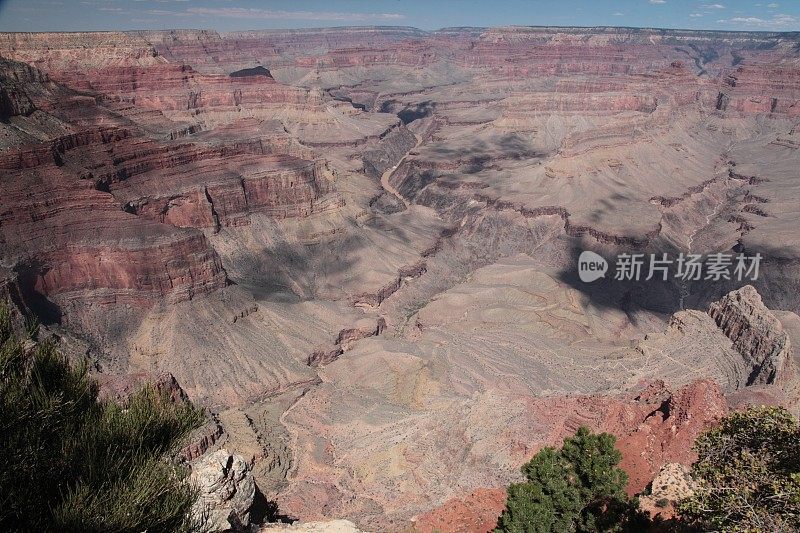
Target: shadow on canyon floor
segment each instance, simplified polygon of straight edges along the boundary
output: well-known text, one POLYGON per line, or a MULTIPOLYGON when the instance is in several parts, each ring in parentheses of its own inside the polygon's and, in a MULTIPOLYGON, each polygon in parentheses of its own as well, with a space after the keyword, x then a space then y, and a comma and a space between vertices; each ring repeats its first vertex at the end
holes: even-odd
POLYGON ((274 501, 268 499, 256 485, 256 491, 250 513, 250 517, 252 524, 261 525, 272 523, 279 523, 292 524, 297 520, 281 513, 278 504, 274 501))
POLYGON ((230 260, 236 266, 229 269, 229 275, 234 283, 249 291, 255 299, 287 303, 294 303, 319 297, 319 293, 328 287, 335 284, 333 278, 356 269, 359 255, 368 244, 362 236, 349 234, 342 238, 327 242, 309 244, 281 242, 258 253, 243 254, 230 260))
MULTIPOLYGON (((428 101, 424 101, 414 106, 408 107, 396 113, 396 114, 406 126, 415 120, 425 118, 432 115, 435 110, 435 103, 428 101)), ((384 105, 381 112, 390 112, 390 106, 386 106, 384 105), (389 111, 383 111, 383 109, 387 109, 389 111)))
POLYGON ((733 264, 730 268, 731 279, 706 279, 708 266, 704 262, 700 280, 683 282, 676 277, 677 264, 670 265, 666 281, 660 271, 655 270, 652 279, 646 280, 650 273, 649 258, 652 253, 658 258, 667 253, 667 259, 675 260, 684 251, 674 248, 665 248, 661 242, 658 250, 651 246, 640 249, 620 247, 616 250, 582 247, 574 242, 569 251, 569 268, 559 272, 558 279, 585 295, 593 305, 599 308, 616 309, 625 312, 633 324, 637 324, 637 311, 645 311, 668 316, 683 309, 707 310, 709 305, 729 292, 747 285, 753 285, 761 294, 766 306, 772 309, 797 311, 800 306, 800 281, 794 279, 789 268, 794 260, 785 257, 785 251, 774 248, 762 247, 744 250, 741 246, 721 253, 734 255, 733 264), (579 257, 584 250, 595 252, 608 262, 608 269, 604 276, 592 282, 581 281, 578 271, 579 257), (645 254, 639 279, 625 280, 616 279, 617 254, 645 254), (741 252, 750 258, 758 253, 761 257, 757 279, 746 276, 740 281, 734 274, 737 255, 741 252))

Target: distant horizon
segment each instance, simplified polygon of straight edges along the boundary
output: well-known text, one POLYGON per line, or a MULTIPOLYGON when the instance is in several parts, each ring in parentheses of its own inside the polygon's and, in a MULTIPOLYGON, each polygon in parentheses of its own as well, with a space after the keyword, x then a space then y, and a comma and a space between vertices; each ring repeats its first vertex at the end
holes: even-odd
POLYGON ((800 30, 741 30, 694 28, 673 28, 661 27, 596 25, 588 26, 550 25, 511 25, 489 26, 452 26, 430 29, 424 29, 412 26, 394 25, 336 25, 330 26, 267 28, 246 28, 226 31, 208 27, 140 28, 132 28, 89 30, 52 30, 30 31, 14 31, 0 30, 0 34, 48 34, 113 33, 156 32, 214 32, 221 35, 234 33, 255 32, 282 32, 287 31, 310 32, 326 30, 369 29, 380 29, 413 30, 429 34, 449 30, 489 30, 519 28, 542 29, 587 30, 628 30, 662 32, 692 32, 756 34, 786 34, 800 34, 800 30))
POLYGON ((205 29, 223 32, 350 27, 408 27, 428 32, 451 28, 537 27, 594 28, 786 33, 800 31, 800 2, 785 0, 592 0, 497 0, 488 4, 475 0, 432 2, 428 0, 266 0, 35 0, 0 0, 0 32, 67 32, 144 31, 178 29, 205 29))

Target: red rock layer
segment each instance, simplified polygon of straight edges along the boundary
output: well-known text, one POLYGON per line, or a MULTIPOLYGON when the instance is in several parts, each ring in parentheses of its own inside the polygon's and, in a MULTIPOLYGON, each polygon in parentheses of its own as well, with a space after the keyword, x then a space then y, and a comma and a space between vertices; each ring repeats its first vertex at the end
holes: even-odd
POLYGON ((61 72, 67 76, 93 68, 112 65, 148 65, 163 62, 151 44, 145 39, 133 33, 117 32, 71 32, 67 33, 3 33, 0 37, 0 49, 3 57, 32 64, 41 70, 53 74, 55 80, 60 81, 61 72))
MULTIPOLYGON (((211 108, 236 111, 241 107, 293 105, 306 102, 308 91, 277 84, 269 75, 237 76, 199 74, 189 67, 167 63, 151 48, 140 54, 145 35, 105 33, 38 36, 0 35, 0 48, 57 74, 55 78, 104 96, 89 96, 58 84, 36 68, 6 59, 0 65, 0 116, 26 119, 5 129, 13 135, 0 155, 0 239, 3 261, 18 273, 19 287, 31 298, 57 300, 66 314, 91 303, 146 308, 162 301, 179 301, 216 290, 228 284, 220 259, 201 230, 248 223, 251 212, 278 218, 295 217, 338 206, 327 195, 331 173, 314 152, 296 142, 279 122, 243 118, 206 135, 198 135, 202 125, 169 122, 161 111, 196 112, 211 108), (171 139, 193 132, 198 143, 157 140, 172 128, 171 139), (113 49, 106 58, 95 57, 97 50, 86 43, 113 49), (153 128, 149 137, 126 116, 153 128)), ((89 314, 78 313, 77 322, 92 320, 89 314)))
POLYGON ((179 230, 125 213, 111 194, 96 190, 92 181, 79 179, 52 161, 22 170, 6 171, 0 179, 0 237, 7 258, 18 263, 17 269, 24 271, 30 289, 47 296, 98 289, 109 289, 114 298, 135 305, 150 305, 163 298, 182 300, 224 286, 226 280, 220 261, 203 234, 195 230, 179 230))
POLYGON ((778 113, 794 117, 800 115, 800 69, 794 60, 781 61, 777 58, 766 55, 756 55, 755 57, 747 58, 744 63, 724 78, 717 100, 717 110, 734 110, 743 114, 778 113))
POLYGON ((223 287, 227 281, 219 259, 203 234, 196 230, 174 228, 125 213, 116 199, 99 185, 92 174, 93 158, 83 157, 93 150, 106 151, 106 157, 114 158, 107 148, 131 141, 136 136, 128 129, 119 127, 115 118, 90 99, 82 99, 79 106, 72 107, 74 93, 51 82, 34 70, 18 67, 2 71, 16 75, 20 88, 39 109, 48 109, 59 116, 43 114, 40 118, 72 132, 0 153, 0 238, 3 261, 17 272, 22 293, 51 297, 93 291, 103 292, 94 301, 125 303, 137 307, 146 307, 163 300, 179 301, 223 287), (83 127, 79 118, 65 128, 63 120, 81 117, 95 126, 83 127))
POLYGON ((187 65, 173 64, 160 64, 148 67, 113 67, 77 74, 62 80, 73 87, 94 91, 129 102, 139 107, 162 111, 199 109, 209 107, 257 106, 263 104, 303 104, 307 98, 307 91, 278 84, 271 77, 261 76, 232 77, 225 75, 200 75, 187 65))
POLYGON ((695 439, 703 432, 711 427, 728 412, 728 405, 717 384, 709 380, 701 380, 686 386, 671 394, 662 382, 655 382, 637 397, 637 401, 649 405, 658 405, 657 409, 647 415, 635 429, 626 435, 621 435, 616 445, 623 455, 621 466, 629 476, 627 490, 630 495, 643 491, 665 463, 691 464, 697 457, 692 448, 695 439))
POLYGON ((420 533, 433 533, 437 532, 458 533, 484 533, 494 530, 499 516, 505 508, 506 492, 505 488, 496 488, 492 489, 478 489, 462 498, 452 498, 439 507, 418 517, 415 522, 414 530, 420 533))
MULTIPOLYGON (((230 79, 228 73, 260 63, 270 68, 285 66, 330 71, 346 67, 385 65, 405 67, 427 66, 446 60, 462 68, 488 70, 494 75, 516 80, 546 77, 607 76, 651 76, 681 62, 696 73, 704 71, 719 80, 719 90, 713 92, 712 106, 744 113, 784 113, 794 117, 799 111, 798 69, 791 61, 777 62, 788 54, 782 34, 715 33, 597 28, 588 29, 548 28, 453 29, 430 33, 408 28, 341 28, 333 29, 229 33, 222 36, 214 32, 187 30, 140 32, 103 32, 95 34, 49 34, 45 37, 28 34, 6 34, 0 37, 0 51, 4 56, 34 64, 70 84, 133 100, 145 108, 180 110, 272 102, 299 103, 305 98, 304 91, 280 85, 264 75, 230 79)), ((604 89, 578 83, 576 92, 591 94, 604 89)), ((687 85, 684 100, 697 94, 697 78, 693 87, 687 85)), ((650 108, 651 104, 640 101, 623 105, 650 108)), ((544 106, 570 107, 569 101, 561 104, 545 102, 544 106)), ((567 85, 556 85, 557 93, 562 94, 567 85)), ((590 101, 577 102, 577 106, 591 106, 590 101)))
MULTIPOLYGON (((376 28, 354 27, 352 28, 331 28, 232 32, 223 35, 220 43, 214 42, 215 48, 213 56, 218 61, 209 61, 208 54, 200 46, 206 47, 206 43, 199 43, 190 39, 180 39, 180 42, 166 42, 155 45, 166 57, 183 58, 204 55, 200 62, 210 68, 216 63, 241 63, 243 57, 257 58, 269 66, 291 64, 288 58, 296 57, 299 62, 309 61, 302 57, 312 50, 321 55, 331 51, 331 57, 336 57, 351 64, 367 64, 365 60, 355 60, 354 58, 366 56, 381 57, 388 53, 397 56, 398 52, 386 52, 393 50, 397 50, 415 64, 419 62, 419 57, 415 58, 397 45, 401 43, 408 45, 426 33, 413 28, 376 28)), ((321 61, 335 62, 326 58, 321 61)))
MULTIPOLYGON (((623 456, 621 466, 629 476, 627 490, 630 495, 641 492, 666 463, 690 464, 696 457, 692 450, 692 444, 699 434, 710 427, 728 412, 728 406, 716 383, 709 380, 700 380, 672 392, 660 381, 652 382, 633 398, 604 396, 538 399, 532 408, 533 412, 549 411, 549 416, 558 416, 561 411, 573 413, 564 420, 558 439, 571 435, 582 425, 588 425, 595 431, 610 432, 618 437, 617 446, 623 456)), ((505 505, 505 488, 479 489, 465 496, 451 499, 433 510, 418 516, 414 523, 415 529, 422 532, 440 531, 450 533, 484 533, 493 529, 505 505)), ((528 450, 531 455, 537 450, 528 450)))
MULTIPOLYGON (((112 193, 126 211, 153 220, 180 227, 209 228, 247 223, 246 214, 253 212, 262 212, 277 218, 309 215, 314 209, 316 200, 329 190, 325 165, 320 161, 310 161, 287 155, 261 155, 250 145, 228 147, 205 144, 160 143, 141 137, 130 137, 126 130, 103 130, 94 133, 91 139, 81 136, 80 142, 59 140, 58 157, 80 171, 82 176, 94 182, 98 188, 112 193), (165 173, 169 173, 169 180, 164 179, 165 173)), ((33 152, 8 158, 8 165, 31 165, 52 156, 43 146, 33 152)))
POLYGON ((99 387, 99 398, 119 402, 123 402, 143 387, 152 386, 158 392, 167 395, 173 402, 188 401, 188 397, 172 374, 165 373, 137 372, 139 373, 119 375, 97 374, 93 378, 97 380, 99 387))

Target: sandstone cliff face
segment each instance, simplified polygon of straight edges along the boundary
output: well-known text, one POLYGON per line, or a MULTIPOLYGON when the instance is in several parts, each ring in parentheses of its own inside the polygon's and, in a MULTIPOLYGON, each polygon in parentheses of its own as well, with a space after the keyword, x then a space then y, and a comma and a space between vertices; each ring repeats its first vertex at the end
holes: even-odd
POLYGON ((178 301, 225 286, 225 275, 218 257, 202 234, 191 230, 177 230, 126 214, 109 194, 95 189, 92 183, 70 174, 68 168, 49 163, 44 165, 6 173, 1 185, 4 193, 0 202, 3 208, 0 223, 3 235, 5 260, 15 262, 28 291, 50 296, 102 289, 131 304, 150 305, 165 297, 178 301), (33 256, 37 259, 31 262, 19 259, 33 256))
POLYGON ((163 63, 149 43, 132 32, 70 32, 68 33, 4 33, 0 38, 0 46, 3 50, 4 57, 33 64, 43 70, 65 72, 85 71, 104 65, 111 65, 122 62, 147 65, 163 63))
MULTIPOLYGON (((221 260, 202 231, 249 223, 249 214, 256 213, 273 218, 301 217, 338 206, 330 196, 332 172, 317 155, 293 146, 283 131, 252 143, 229 144, 229 135, 201 144, 156 141, 97 102, 52 81, 38 70, 19 62, 3 61, 3 114, 13 120, 5 129, 13 135, 9 144, 23 144, 0 153, 0 167, 6 171, 1 183, 3 260, 17 271, 28 300, 55 299, 60 309, 54 316, 80 330, 100 334, 91 314, 74 312, 74 296, 92 294, 91 301, 101 307, 128 306, 145 310, 162 301, 177 302, 216 291, 228 284, 221 260), (31 143, 30 131, 39 137, 31 143)), ((178 69, 183 78, 169 78, 162 67, 142 64, 135 67, 99 67, 115 84, 105 87, 86 86, 93 91, 102 90, 119 102, 117 95, 140 89, 149 96, 159 93, 158 83, 166 84, 165 91, 191 92, 192 69, 178 69)), ((264 92, 259 84, 275 82, 263 76, 218 77, 217 82, 235 88, 236 99, 210 105, 235 106, 253 104, 240 89, 249 86, 267 101, 275 103, 274 93, 264 92)), ((145 115, 147 127, 163 127, 145 115)), ((30 53, 48 53, 44 48, 32 47, 30 53)), ((302 94, 306 91, 283 87, 285 91, 302 94)), ((163 100, 156 108, 169 110, 163 100)), ((78 75, 87 83, 94 78, 78 75)))
POLYGON ((317 203, 331 188, 326 167, 322 162, 308 161, 289 156, 257 156, 229 151, 214 150, 209 152, 179 149, 172 153, 168 161, 161 162, 162 157, 154 155, 152 159, 141 156, 114 167, 114 175, 123 175, 124 179, 114 179, 109 186, 111 193, 123 203, 126 210, 139 216, 178 227, 213 228, 248 224, 250 213, 261 213, 274 218, 302 217, 324 209, 324 202, 317 203), (162 171, 172 169, 172 180, 168 185, 161 182, 162 171))
POLYGON ((774 59, 761 54, 752 54, 747 65, 741 66, 724 78, 717 101, 717 110, 734 110, 744 114, 767 113, 779 113, 794 117, 800 115, 800 100, 797 95, 800 88, 800 71, 791 60, 775 63, 774 59))
POLYGON ((747 385, 772 384, 781 379, 789 380, 795 371, 792 362, 792 347, 788 336, 784 331, 780 321, 765 307, 759 294, 753 287, 749 285, 727 295, 721 300, 711 305, 708 313, 731 340, 735 348, 753 368, 747 380, 747 385))
POLYGON ((254 76, 201 75, 186 65, 163 64, 157 66, 137 67, 109 67, 90 72, 90 76, 77 76, 73 79, 60 79, 71 87, 98 92, 120 102, 127 102, 146 109, 152 109, 164 112, 194 110, 201 112, 207 108, 243 106, 256 106, 267 104, 299 105, 307 101, 307 91, 276 84, 272 77, 254 76))

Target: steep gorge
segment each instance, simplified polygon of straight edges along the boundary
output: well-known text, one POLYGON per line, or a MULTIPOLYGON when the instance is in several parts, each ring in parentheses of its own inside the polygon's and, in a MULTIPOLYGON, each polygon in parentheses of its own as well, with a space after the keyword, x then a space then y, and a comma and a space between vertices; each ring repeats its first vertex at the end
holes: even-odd
POLYGON ((216 421, 195 439, 191 455, 224 446, 252 461, 259 488, 285 512, 303 519, 347 518, 368 529, 392 529, 434 522, 426 512, 514 480, 517 467, 542 445, 553 444, 582 424, 619 434, 634 483, 646 484, 665 461, 688 462, 690 439, 731 405, 764 400, 797 408, 795 365, 800 267, 797 113, 800 91, 795 34, 563 28, 463 28, 427 32, 405 27, 220 33, 196 30, 0 35, 0 221, 0 289, 24 309, 37 313, 63 345, 110 377, 171 373, 193 401, 209 407, 216 421), (586 248, 610 258, 620 253, 762 253, 760 279, 653 283, 580 282, 575 275, 577 254, 586 248), (631 451, 661 441, 642 458, 631 451))

